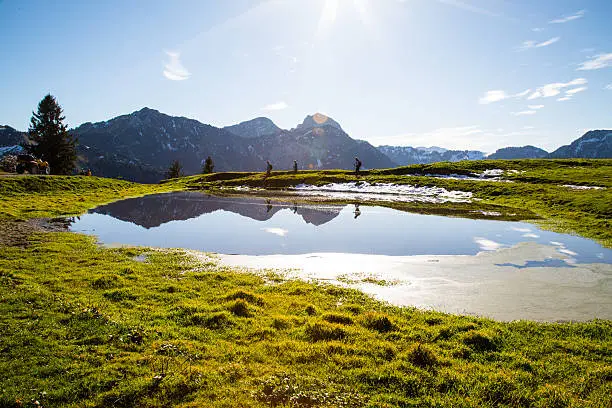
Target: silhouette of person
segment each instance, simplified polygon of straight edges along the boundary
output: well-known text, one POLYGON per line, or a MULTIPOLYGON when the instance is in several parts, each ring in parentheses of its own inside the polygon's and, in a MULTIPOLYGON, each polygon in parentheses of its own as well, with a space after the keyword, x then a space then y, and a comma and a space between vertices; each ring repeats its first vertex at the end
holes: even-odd
POLYGON ((355 175, 359 175, 359 172, 362 165, 362 162, 357 158, 359 157, 355 157, 355 175))
POLYGON ((267 165, 266 170, 266 174, 265 176, 266 178, 270 176, 272 171, 273 167, 269 160, 266 161, 267 165))
POLYGON ((293 163, 293 172, 296 173, 297 173, 298 169, 298 165, 296 160, 294 160, 293 163))
POLYGON ((297 213, 298 208, 297 203, 298 202, 294 202, 293 205, 293 212, 296 213, 297 213))
POLYGON ((271 203, 271 200, 267 199, 266 202, 266 211, 267 213, 270 212, 270 211, 273 207, 271 203))
POLYGON ((360 205, 359 203, 355 203, 354 218, 355 219, 361 215, 361 211, 359 207, 360 205))

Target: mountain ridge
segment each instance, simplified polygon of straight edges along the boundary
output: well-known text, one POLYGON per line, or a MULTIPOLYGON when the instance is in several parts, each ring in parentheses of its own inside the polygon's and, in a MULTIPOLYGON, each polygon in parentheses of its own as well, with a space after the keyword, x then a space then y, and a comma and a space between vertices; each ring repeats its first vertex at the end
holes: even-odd
POLYGON ((595 158, 612 158, 612 130, 599 129, 601 130, 588 130, 584 135, 572 142, 571 144, 562 146, 550 153, 548 157, 553 158, 568 158, 572 157, 595 158))
MULTIPOLYGON (((442 147, 381 146, 375 147, 366 141, 351 138, 334 119, 321 113, 308 114, 301 123, 289 130, 281 129, 269 118, 259 117, 222 128, 202 123, 195 119, 168 115, 152 108, 145 108, 100 122, 86 122, 70 130, 79 140, 78 151, 78 168, 90 168, 94 174, 143 182, 156 182, 164 178, 169 164, 174 160, 180 160, 186 174, 200 173, 204 158, 210 155, 214 159, 216 171, 264 171, 266 159, 271 161, 275 169, 292 169, 293 160, 297 160, 299 169, 324 169, 339 168, 352 169, 355 155, 362 160, 364 168, 382 168, 413 164, 424 164, 439 161, 533 158, 567 158, 571 157, 612 158, 612 130, 590 130, 579 138, 549 154, 536 146, 505 147, 488 156, 477 150, 449 150, 442 147)), ((28 143, 27 133, 5 125, 0 127, 0 147, 28 143)))

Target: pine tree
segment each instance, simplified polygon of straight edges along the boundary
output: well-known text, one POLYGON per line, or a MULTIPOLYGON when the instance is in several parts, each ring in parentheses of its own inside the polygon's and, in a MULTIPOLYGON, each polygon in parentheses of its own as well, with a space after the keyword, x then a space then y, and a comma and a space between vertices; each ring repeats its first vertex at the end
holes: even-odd
POLYGON ((77 140, 68 133, 67 126, 62 122, 66 119, 63 115, 63 110, 52 95, 47 94, 38 105, 38 110, 33 115, 30 122, 30 127, 28 131, 31 143, 27 148, 30 153, 43 160, 49 162, 52 174, 71 174, 75 167, 76 157, 76 148, 77 140))
POLYGON ((206 174, 213 173, 214 168, 214 164, 212 159, 209 155, 205 160, 204 165, 202 169, 202 173, 206 174))
POLYGON ((167 178, 176 178, 181 177, 184 175, 182 171, 182 166, 178 160, 174 160, 176 161, 173 161, 167 172, 167 178))

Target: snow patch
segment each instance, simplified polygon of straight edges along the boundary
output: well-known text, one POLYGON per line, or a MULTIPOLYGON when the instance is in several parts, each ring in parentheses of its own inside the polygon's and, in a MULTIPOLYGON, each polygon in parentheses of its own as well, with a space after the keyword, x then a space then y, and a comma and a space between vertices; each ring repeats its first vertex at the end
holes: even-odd
POLYGON ((600 190, 606 189, 605 187, 597 186, 590 186, 570 185, 562 185, 562 187, 564 187, 577 190, 587 190, 591 189, 600 190))
POLYGON ((499 177, 503 175, 504 171, 501 169, 487 169, 481 173, 481 177, 499 177))
POLYGON ((359 198, 383 201, 411 202, 415 201, 437 203, 448 202, 470 202, 472 197, 472 192, 455 191, 451 191, 438 187, 418 187, 410 185, 401 185, 390 183, 379 183, 371 184, 367 182, 353 182, 349 183, 333 183, 321 186, 317 186, 302 184, 295 187, 292 190, 302 195, 326 196, 341 199, 359 199, 359 198))

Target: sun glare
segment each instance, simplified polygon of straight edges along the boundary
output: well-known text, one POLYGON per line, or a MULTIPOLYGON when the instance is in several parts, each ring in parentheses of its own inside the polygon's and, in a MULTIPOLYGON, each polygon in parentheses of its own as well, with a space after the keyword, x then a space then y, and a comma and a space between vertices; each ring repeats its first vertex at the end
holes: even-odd
POLYGON ((318 34, 321 35, 331 27, 336 21, 340 7, 345 5, 351 3, 360 21, 365 25, 370 25, 369 4, 369 0, 326 0, 324 1, 318 28, 318 34))

